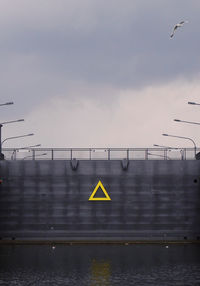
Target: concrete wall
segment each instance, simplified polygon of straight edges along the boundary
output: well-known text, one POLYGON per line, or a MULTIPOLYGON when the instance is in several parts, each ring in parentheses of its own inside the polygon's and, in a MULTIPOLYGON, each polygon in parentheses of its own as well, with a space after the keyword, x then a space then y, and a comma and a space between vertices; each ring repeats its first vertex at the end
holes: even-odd
MULTIPOLYGON (((152 160, 150 161, 130 161, 127 170, 122 170, 121 161, 80 161, 77 170, 72 170, 70 161, 0 161, 0 178, 4 180, 0 186, 0 239, 28 239, 77 241, 93 241, 156 240, 195 240, 200 238, 200 161, 172 161, 152 160), (89 201, 90 196, 99 180, 102 182, 112 201, 89 201)), ((95 197, 103 196, 103 192, 99 189, 95 197)))

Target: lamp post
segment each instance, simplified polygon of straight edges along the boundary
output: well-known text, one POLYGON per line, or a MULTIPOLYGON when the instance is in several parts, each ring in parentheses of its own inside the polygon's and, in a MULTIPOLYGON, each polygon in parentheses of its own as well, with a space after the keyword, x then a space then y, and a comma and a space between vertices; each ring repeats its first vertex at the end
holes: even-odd
POLYGON ((177 138, 190 140, 194 145, 194 154, 195 156, 194 157, 196 158, 196 145, 193 139, 192 139, 188 137, 179 136, 166 134, 161 134, 164 136, 174 137, 177 138))
POLYGON ((29 136, 33 136, 35 134, 31 133, 29 134, 28 134, 17 136, 9 137, 3 140, 1 144, 1 147, 5 141, 12 139, 20 138, 29 136))
MULTIPOLYGON (((2 148, 1 133, 1 128, 2 128, 4 124, 14 123, 17 122, 21 122, 25 120, 23 119, 17 119, 19 120, 14 120, 1 123, 0 124, 0 160, 4 160, 4 154, 2 154, 2 148)), ((9 104, 13 104, 11 103, 6 103, 9 104)))
POLYGON ((165 146, 156 144, 153 144, 153 146, 158 147, 169 149, 180 149, 178 148, 169 146, 165 146))
POLYGON ((169 159, 169 160, 171 159, 167 156, 157 154, 149 153, 150 152, 146 153, 149 155, 156 156, 169 159))
POLYGON ((8 102, 4 103, 1 103, 0 106, 11 105, 15 103, 13 102, 8 102))
POLYGON ((173 120, 177 122, 187 123, 191 124, 200 125, 200 123, 198 122, 187 121, 183 120, 175 119, 173 120))
POLYGON ((154 144, 154 146, 158 147, 167 148, 168 150, 166 151, 179 150, 181 154, 181 158, 183 161, 184 157, 184 154, 183 156, 184 150, 176 147, 165 146, 154 144))
POLYGON ((35 145, 34 145, 23 147, 18 148, 14 149, 12 155, 11 156, 11 160, 15 159, 14 158, 14 156, 16 161, 16 152, 20 150, 26 150, 31 148, 40 147, 41 145, 42 144, 37 144, 35 145))
POLYGON ((19 120, 15 120, 3 122, 0 123, 1 124, 3 125, 12 123, 21 122, 25 120, 23 119, 17 119, 19 120))
MULTIPOLYGON (((34 157, 38 156, 36 157, 40 156, 44 156, 48 154, 47 153, 44 153, 40 154, 34 155, 34 157)), ((24 161, 26 158, 33 157, 33 155, 30 155, 23 158, 24 161)))
POLYGON ((17 148, 16 150, 28 149, 36 147, 40 147, 42 145, 40 144, 35 144, 37 145, 33 145, 24 147, 17 148))
POLYGON ((3 125, 1 123, 0 125, 0 160, 4 160, 4 154, 2 154, 2 150, 1 141, 1 129, 3 125))

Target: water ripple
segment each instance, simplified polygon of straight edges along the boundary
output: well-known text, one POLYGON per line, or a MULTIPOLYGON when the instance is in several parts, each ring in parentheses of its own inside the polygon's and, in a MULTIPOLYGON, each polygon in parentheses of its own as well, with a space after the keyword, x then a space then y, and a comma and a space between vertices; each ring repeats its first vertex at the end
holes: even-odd
POLYGON ((118 246, 103 245, 89 246, 77 246, 57 246, 54 250, 49 246, 0 246, 0 286, 41 286, 45 285, 54 286, 63 286, 67 285, 74 286, 116 286, 120 285, 155 286, 160 285, 164 286, 179 285, 195 286, 200 285, 200 245, 181 245, 171 246, 167 249, 160 245, 140 245, 118 246))

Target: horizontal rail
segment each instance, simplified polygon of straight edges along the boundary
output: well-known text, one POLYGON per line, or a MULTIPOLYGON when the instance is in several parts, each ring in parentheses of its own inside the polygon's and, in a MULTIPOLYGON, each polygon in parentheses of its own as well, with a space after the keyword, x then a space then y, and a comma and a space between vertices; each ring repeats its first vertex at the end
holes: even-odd
POLYGON ((193 160, 198 159, 198 152, 200 156, 200 148, 195 149, 193 148, 3 148, 2 151, 5 157, 5 160, 70 160, 74 159, 81 160, 120 160, 124 159, 131 160, 193 160))

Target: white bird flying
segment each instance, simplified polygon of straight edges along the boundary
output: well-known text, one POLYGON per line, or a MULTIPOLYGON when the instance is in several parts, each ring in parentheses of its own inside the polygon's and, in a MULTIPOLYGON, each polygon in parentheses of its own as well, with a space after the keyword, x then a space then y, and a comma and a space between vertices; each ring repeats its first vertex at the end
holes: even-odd
POLYGON ((181 21, 180 23, 176 24, 174 28, 173 27, 173 31, 171 35, 170 34, 171 39, 173 37, 175 32, 177 29, 177 28, 181 27, 186 23, 188 23, 188 21, 181 21))

